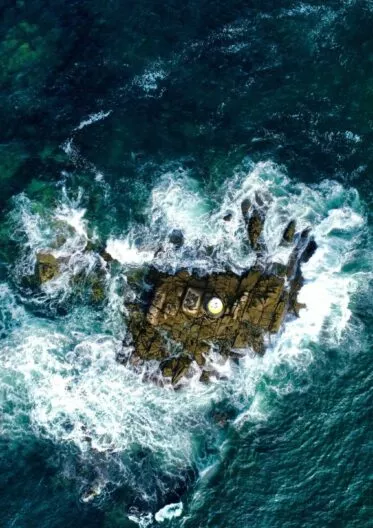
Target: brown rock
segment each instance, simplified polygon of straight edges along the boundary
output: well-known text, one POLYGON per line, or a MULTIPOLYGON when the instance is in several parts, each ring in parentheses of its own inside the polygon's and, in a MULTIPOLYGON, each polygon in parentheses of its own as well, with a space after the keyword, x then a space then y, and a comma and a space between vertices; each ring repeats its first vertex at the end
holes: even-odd
MULTIPOLYGON (((188 372, 194 360, 201 369, 205 366, 211 346, 215 346, 224 358, 240 358, 243 354, 237 352, 241 349, 249 349, 258 354, 264 353, 265 336, 279 331, 288 312, 297 315, 303 306, 296 300, 303 281, 300 266, 312 252, 315 246, 310 238, 309 230, 304 230, 299 236, 287 266, 280 263, 258 264, 241 275, 231 272, 207 274, 201 277, 182 269, 174 275, 158 272, 154 267, 149 270, 146 282, 153 285, 153 295, 143 301, 144 308, 134 304, 130 308, 129 327, 132 334, 134 351, 130 362, 159 360, 161 372, 175 384, 188 372), (213 297, 220 299, 224 308, 217 316, 207 311, 207 303, 213 297), (175 357, 175 350, 179 348, 180 354, 175 357)), ((260 212, 243 201, 242 212, 253 211, 246 222, 252 248, 258 248, 264 221, 260 212)), ((289 240, 294 237, 295 223, 289 226, 285 239, 289 240)), ((208 371, 202 370, 201 381, 207 381, 210 375, 208 371)))
POLYGON ((46 253, 38 253, 36 256, 36 263, 35 274, 40 284, 42 284, 53 279, 59 275, 59 264, 56 258, 52 254, 46 253))
POLYGON ((170 377, 173 385, 176 385, 185 374, 187 373, 192 362, 192 360, 189 356, 181 355, 181 356, 170 358, 166 360, 161 363, 160 368, 164 377, 170 377))
POLYGON ((295 220, 291 220, 288 224, 284 231, 282 241, 283 244, 289 244, 293 242, 294 240, 295 232, 296 228, 296 224, 295 220))

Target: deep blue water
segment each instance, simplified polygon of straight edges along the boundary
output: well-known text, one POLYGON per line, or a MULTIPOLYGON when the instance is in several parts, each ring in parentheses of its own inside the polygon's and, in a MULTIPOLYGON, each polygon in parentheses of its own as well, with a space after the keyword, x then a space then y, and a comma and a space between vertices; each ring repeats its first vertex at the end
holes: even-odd
POLYGON ((279 2, 128 1, 1 0, 0 5, 0 184, 0 525, 9 528, 105 527, 114 528, 163 526, 177 528, 371 527, 372 523, 372 342, 373 66, 373 5, 372 1, 279 2), (289 319, 263 358, 249 356, 239 364, 218 365, 228 379, 205 386, 192 381, 178 391, 155 387, 115 360, 126 334, 126 313, 122 304, 136 295, 133 285, 150 263, 168 271, 183 267, 215 271, 227 266, 239 272, 253 262, 238 213, 241 200, 260 192, 268 204, 265 236, 270 258, 284 258, 278 236, 290 217, 296 217, 299 228, 311 226, 319 249, 303 270, 306 281, 302 294, 307 306, 298 320, 289 319), (51 251, 65 262, 59 278, 36 290, 29 281, 39 251, 51 251), (166 244, 171 229, 183 229, 186 244, 178 253, 166 244), (105 247, 118 260, 107 267, 98 254, 105 247), (98 277, 104 294, 97 300, 91 291, 98 277), (229 227, 221 219, 228 210, 234 213, 229 227), (153 256, 161 244, 167 249, 159 258, 153 256))

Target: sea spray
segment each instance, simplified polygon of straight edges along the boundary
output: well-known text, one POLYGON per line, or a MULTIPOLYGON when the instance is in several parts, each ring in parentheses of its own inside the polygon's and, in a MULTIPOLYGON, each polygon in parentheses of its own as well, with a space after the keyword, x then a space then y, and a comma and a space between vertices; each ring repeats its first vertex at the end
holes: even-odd
MULTIPOLYGON (((32 273, 37 252, 46 248, 56 255, 66 258, 68 263, 58 279, 43 287, 41 302, 46 307, 51 299, 64 299, 67 292, 74 292, 72 278, 84 271, 88 276, 98 262, 104 269, 109 298, 101 309, 82 301, 61 317, 41 319, 32 309, 19 318, 17 328, 7 323, 7 337, 3 340, 2 377, 13 391, 21 386, 14 414, 27 412, 35 433, 59 443, 73 444, 79 448, 82 459, 98 468, 110 467, 110 460, 115 461, 116 471, 97 470, 100 476, 95 485, 99 491, 91 500, 101 501, 108 487, 126 486, 141 498, 142 516, 153 514, 168 501, 170 482, 189 483, 189 471, 202 471, 216 462, 224 437, 224 427, 231 419, 215 416, 213 410, 226 403, 235 410, 235 428, 248 421, 265 421, 271 412, 265 395, 272 389, 289 392, 293 387, 281 378, 283 369, 304 368, 315 359, 312 344, 324 338, 326 328, 330 342, 338 343, 349 318, 349 298, 358 286, 362 274, 343 273, 343 266, 359 257, 355 251, 365 224, 364 212, 357 192, 331 181, 315 186, 294 183, 275 164, 266 162, 239 169, 229 183, 213 196, 206 197, 190 174, 184 170, 166 174, 154 187, 145 209, 147 224, 133 223, 118 237, 112 234, 105 249, 120 262, 110 269, 96 250, 86 251, 86 245, 94 229, 86 218, 83 191, 73 200, 66 188, 61 190, 58 206, 43 210, 23 195, 16 198, 10 220, 16 228, 16 240, 21 246, 21 255, 14 269, 14 279, 22 291, 21 276, 32 273), (281 235, 290 217, 296 219, 298 230, 311 227, 319 249, 302 270, 306 281, 299 298, 308 305, 296 320, 289 318, 280 334, 272 338, 264 358, 248 354, 237 366, 212 354, 211 359, 225 379, 206 386, 193 379, 178 392, 143 382, 144 376, 116 362, 116 355, 121 352, 126 329, 126 313, 122 302, 125 295, 135 295, 127 279, 134 270, 152 262, 159 270, 170 271, 182 268, 203 272, 223 271, 227 266, 237 273, 252 265, 255 257, 248 245, 244 222, 238 213, 244 198, 266 209, 264 235, 269 259, 287 262, 289 250, 280 245, 281 235), (174 227, 184 232, 184 244, 177 250, 169 242, 169 233, 174 227), (54 248, 55 229, 62 229, 64 241, 54 248), (152 462, 146 471, 139 471, 143 457, 152 462), (232 221, 224 222, 223 216, 232 211, 232 221), (262 380, 265 376, 267 387, 263 392, 262 380)), ((7 433, 11 434, 12 420, 7 420, 7 433)))

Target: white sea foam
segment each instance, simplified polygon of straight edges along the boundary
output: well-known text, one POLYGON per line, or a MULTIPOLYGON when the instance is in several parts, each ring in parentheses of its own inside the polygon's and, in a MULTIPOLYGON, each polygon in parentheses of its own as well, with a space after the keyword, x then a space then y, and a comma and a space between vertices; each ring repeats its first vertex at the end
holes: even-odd
POLYGON ((86 127, 97 122, 102 120, 108 117, 112 112, 112 110, 111 110, 104 112, 105 111, 101 111, 89 115, 88 118, 81 121, 78 126, 73 129, 75 131, 81 130, 86 127))
MULTIPOLYGON (((94 458, 97 454, 130 453, 134 447, 150 450, 162 470, 176 479, 185 468, 197 463, 194 442, 196 429, 208 434, 216 427, 207 416, 212 404, 228 398, 240 413, 235 425, 239 428, 246 421, 266 420, 271 411, 265 391, 289 391, 293 388, 281 375, 279 367, 304 368, 314 360, 312 344, 324 338, 337 345, 350 317, 349 304, 350 295, 357 287, 362 274, 344 273, 344 266, 352 257, 365 223, 358 193, 333 181, 314 186, 293 183, 273 163, 259 163, 236 173, 221 192, 209 199, 185 170, 165 174, 154 188, 145 211, 149 219, 147 226, 134 224, 118 238, 110 238, 107 249, 122 265, 122 274, 109 279, 110 302, 106 307, 105 323, 98 325, 88 307, 77 308, 62 321, 40 320, 25 313, 16 331, 12 329, 2 348, 2 381, 13 387, 8 393, 15 394, 20 386, 26 402, 30 402, 29 414, 34 431, 58 442, 72 442, 80 447, 83 457, 94 458), (225 379, 207 386, 197 382, 198 368, 193 379, 179 392, 144 382, 145 377, 116 362, 115 356, 122 348, 122 340, 125 329, 123 302, 117 286, 129 269, 150 262, 155 248, 163 247, 152 262, 162 270, 184 267, 199 268, 201 272, 221 270, 227 264, 237 272, 250 265, 255 257, 246 244, 246 231, 240 210, 241 201, 247 197, 266 212, 264 235, 270 259, 286 262, 290 250, 280 247, 281 234, 290 218, 296 218, 298 230, 310 226, 319 248, 311 260, 302 267, 306 282, 299 297, 307 305, 298 319, 289 319, 280 335, 272 338, 268 351, 263 357, 247 355, 238 366, 211 354, 213 365, 225 379), (175 249, 167 238, 174 227, 184 231, 185 241, 181 249, 175 249), (228 212, 232 213, 231 222, 225 222, 222 217, 228 212)), ((23 195, 16 201, 13 219, 25 249, 20 268, 40 250, 51 244, 54 234, 52 219, 62 223, 67 239, 57 252, 69 256, 69 268, 74 273, 75 259, 82 258, 86 268, 93 256, 82 252, 89 230, 79 195, 74 201, 62 192, 60 205, 47 213, 35 212, 31 203, 23 195)), ((152 522, 152 514, 139 514, 139 523, 152 522)), ((123 464, 123 478, 133 483, 133 476, 123 464)), ((15 401, 15 407, 24 412, 25 404, 15 401)), ((100 482, 100 490, 110 478, 107 474, 100 482)), ((60 286, 51 284, 50 296, 60 286)))
POLYGON ((53 255, 59 262, 60 273, 52 280, 42 285, 42 294, 33 296, 35 301, 44 303, 48 298, 63 298, 70 294, 70 282, 73 276, 84 274, 88 275, 95 266, 105 266, 98 255, 93 252, 85 251, 87 242, 96 240, 93 229, 89 237, 87 223, 85 219, 85 208, 81 207, 82 193, 81 188, 75 196, 69 196, 64 187, 62 187, 60 203, 53 209, 46 210, 39 205, 35 206, 23 193, 15 199, 15 207, 10 216, 13 229, 13 235, 16 240, 22 242, 22 254, 12 272, 17 280, 21 280, 24 275, 33 275, 38 253, 47 253, 53 255))
POLYGON ((144 93, 145 97, 160 98, 163 94, 165 89, 159 90, 159 82, 167 78, 168 72, 165 67, 161 60, 156 61, 147 69, 141 74, 134 77, 132 84, 142 89, 144 93))
POLYGON ((159 523, 163 522, 166 520, 170 520, 181 516, 183 511, 183 506, 182 501, 178 503, 168 504, 158 511, 155 515, 155 520, 159 523))
POLYGON ((122 240, 118 239, 109 239, 107 243, 106 248, 107 253, 111 255, 111 257, 119 262, 124 265, 135 265, 140 266, 152 261, 154 257, 154 251, 141 250, 135 247, 134 243, 130 241, 128 237, 122 240))

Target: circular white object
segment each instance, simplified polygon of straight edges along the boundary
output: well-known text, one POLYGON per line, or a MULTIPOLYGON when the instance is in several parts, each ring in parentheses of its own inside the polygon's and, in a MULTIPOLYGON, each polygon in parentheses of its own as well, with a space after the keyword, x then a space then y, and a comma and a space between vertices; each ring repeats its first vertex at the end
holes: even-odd
POLYGON ((213 297, 208 301, 207 305, 207 309, 210 314, 216 316, 221 314, 223 310, 224 307, 222 302, 221 299, 217 298, 218 297, 213 297))

